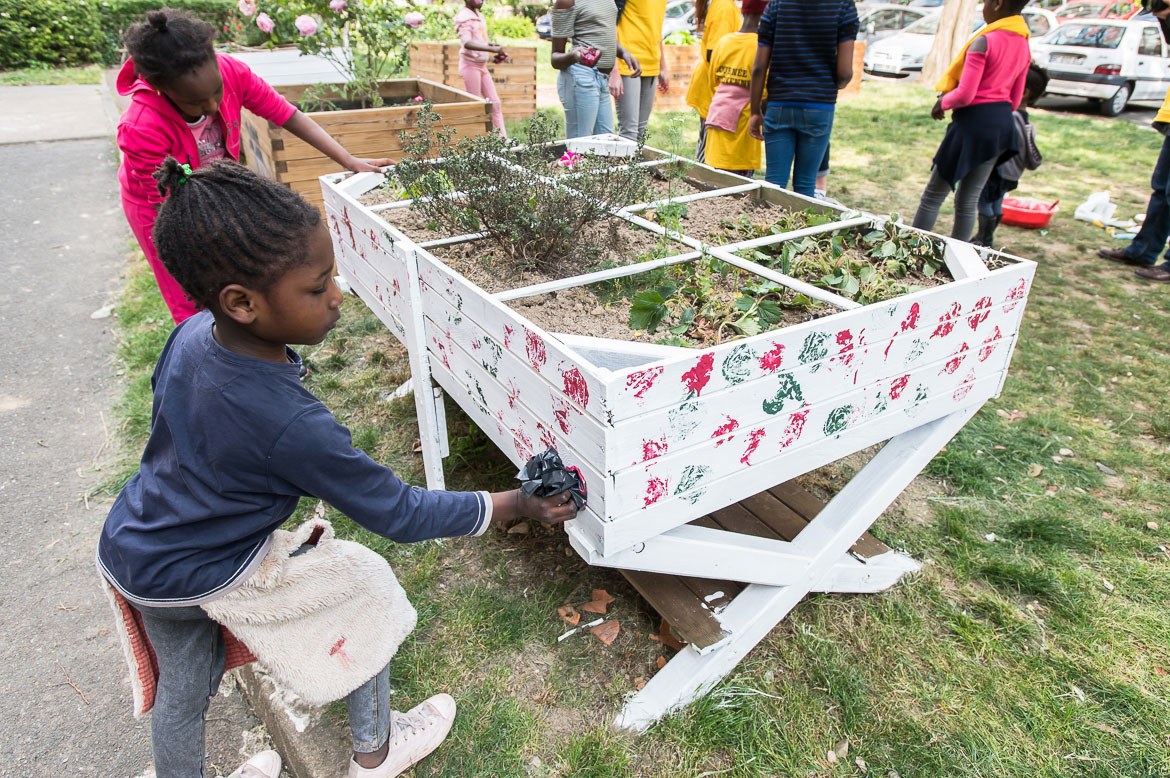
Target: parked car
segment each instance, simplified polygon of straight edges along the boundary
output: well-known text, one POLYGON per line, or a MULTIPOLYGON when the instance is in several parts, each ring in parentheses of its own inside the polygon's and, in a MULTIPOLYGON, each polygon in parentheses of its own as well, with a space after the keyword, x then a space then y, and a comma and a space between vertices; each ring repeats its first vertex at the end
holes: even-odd
POLYGON ((859 33, 858 38, 866 41, 867 45, 891 36, 903 30, 911 24, 928 15, 935 13, 930 9, 912 7, 890 3, 870 4, 863 10, 859 9, 859 33))
POLYGON ((674 32, 683 31, 696 33, 697 26, 695 19, 694 4, 692 0, 677 0, 666 5, 662 34, 663 39, 674 32))
MULTIPOLYGON (((941 16, 935 12, 913 23, 901 32, 867 46, 863 66, 865 73, 883 77, 904 78, 921 72, 926 57, 930 52, 941 16)), ((1044 35, 1057 26, 1055 17, 1051 11, 1028 7, 1022 13, 1033 37, 1044 35)), ((972 34, 986 23, 978 11, 971 27, 972 34)))
POLYGON ((1047 70, 1050 80, 1045 94, 1085 97, 1097 104, 1102 114, 1116 117, 1131 100, 1162 101, 1170 87, 1170 63, 1166 44, 1156 21, 1132 20, 1103 21, 1103 20, 1064 23, 1032 46, 1034 61, 1047 70))
POLYGON ((1072 20, 1089 19, 1127 19, 1137 14, 1141 9, 1140 5, 1136 5, 1130 0, 1103 0, 1096 2, 1087 2, 1081 0, 1074 2, 1069 2, 1053 10, 1059 23, 1072 20))
POLYGON ((538 35, 541 39, 547 40, 551 39, 551 14, 544 14, 536 19, 535 24, 535 28, 538 35))

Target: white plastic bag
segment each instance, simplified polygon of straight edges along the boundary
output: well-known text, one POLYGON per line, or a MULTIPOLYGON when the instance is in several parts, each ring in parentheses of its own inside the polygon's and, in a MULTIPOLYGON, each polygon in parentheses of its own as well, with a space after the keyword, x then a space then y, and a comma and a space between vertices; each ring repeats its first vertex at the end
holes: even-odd
POLYGON ((1109 225, 1118 206, 1110 201, 1110 196, 1108 192, 1093 192, 1086 201, 1077 207, 1074 214, 1076 219, 1092 223, 1097 222, 1109 225))

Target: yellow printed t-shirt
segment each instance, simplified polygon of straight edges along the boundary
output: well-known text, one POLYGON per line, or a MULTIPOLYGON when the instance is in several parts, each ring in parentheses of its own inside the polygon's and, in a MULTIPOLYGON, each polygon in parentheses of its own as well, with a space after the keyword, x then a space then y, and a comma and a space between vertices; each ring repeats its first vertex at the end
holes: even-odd
MULTIPOLYGON (((737 128, 734 134, 708 125, 706 152, 706 165, 725 170, 752 170, 761 168, 761 142, 748 135, 749 105, 745 105, 737 124, 737 128)), ((712 95, 719 84, 726 83, 746 88, 750 88, 751 72, 757 49, 757 35, 753 33, 741 33, 737 32, 723 37, 714 48, 709 65, 709 82, 712 95)))
POLYGON ((738 31, 742 25, 742 16, 732 0, 712 0, 708 7, 701 44, 702 57, 698 66, 692 74, 686 97, 687 105, 696 109, 701 117, 705 118, 713 92, 710 86, 707 65, 710 53, 718 42, 725 36, 738 31))
MULTIPOLYGON (((617 26, 617 35, 619 44, 637 59, 642 69, 641 75, 646 77, 660 75, 660 50, 666 0, 628 0, 617 26)), ((624 76, 633 75, 623 60, 618 59, 619 73, 624 76)))

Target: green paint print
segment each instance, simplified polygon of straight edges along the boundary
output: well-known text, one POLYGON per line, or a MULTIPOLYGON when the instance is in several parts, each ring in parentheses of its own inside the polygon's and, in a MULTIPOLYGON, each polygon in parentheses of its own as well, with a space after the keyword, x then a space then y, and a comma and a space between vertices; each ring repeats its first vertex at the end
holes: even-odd
POLYGON ((928 343, 926 339, 916 338, 913 342, 905 358, 904 365, 908 366, 915 362, 923 355, 927 348, 928 343))
POLYGON ((835 436, 840 434, 846 429, 853 411, 853 404, 847 404, 834 409, 829 415, 824 425, 823 429, 825 436, 835 436))
POLYGON ((928 391, 926 385, 921 383, 916 386, 914 397, 910 404, 905 410, 906 415, 913 417, 917 415, 921 404, 928 398, 928 391))
POLYGON ((481 359, 481 363, 486 371, 490 373, 493 377, 498 377, 498 364, 503 352, 500 345, 493 341, 490 337, 485 335, 482 340, 484 353, 481 359))
POLYGON ((885 412, 888 407, 889 399, 883 391, 879 391, 875 399, 875 401, 870 413, 870 417, 879 415, 885 412))
POLYGON ((771 416, 783 411, 790 400, 798 404, 803 404, 804 400, 802 389, 791 373, 784 373, 779 376, 779 387, 773 398, 763 400, 763 410, 771 416))
POLYGON ((800 354, 798 358, 801 364, 817 363, 811 368, 810 372, 815 372, 822 366, 818 364, 828 356, 828 348, 824 345, 830 336, 824 332, 813 332, 806 337, 800 354))
MULTIPOLYGON (((706 465, 688 465, 684 469, 680 476, 679 481, 674 491, 674 495, 681 495, 687 492, 694 490, 702 479, 710 472, 710 467, 706 465)), ((693 503, 703 493, 701 492, 689 501, 693 503)))
POLYGON ((682 403, 679 407, 668 412, 668 418, 670 425, 677 435, 679 440, 688 437, 700 424, 699 413, 699 403, 695 400, 690 400, 682 403))
POLYGON ((756 358, 756 352, 748 344, 742 344, 732 349, 724 359, 722 365, 722 371, 725 378, 732 385, 738 384, 750 377, 751 369, 751 364, 756 358))

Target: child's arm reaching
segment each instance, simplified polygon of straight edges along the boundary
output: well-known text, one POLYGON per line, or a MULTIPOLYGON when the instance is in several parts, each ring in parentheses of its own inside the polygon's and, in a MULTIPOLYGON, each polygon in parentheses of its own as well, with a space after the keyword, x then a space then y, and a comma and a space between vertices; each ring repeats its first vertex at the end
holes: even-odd
POLYGON ((414 542, 433 538, 484 534, 490 521, 507 522, 522 516, 548 522, 560 522, 574 517, 577 509, 567 493, 546 498, 526 497, 517 490, 503 493, 430 491, 404 483, 391 471, 352 446, 349 430, 337 422, 322 404, 303 411, 280 433, 267 458, 270 489, 276 494, 309 495, 326 501, 364 527, 398 542, 414 542))

